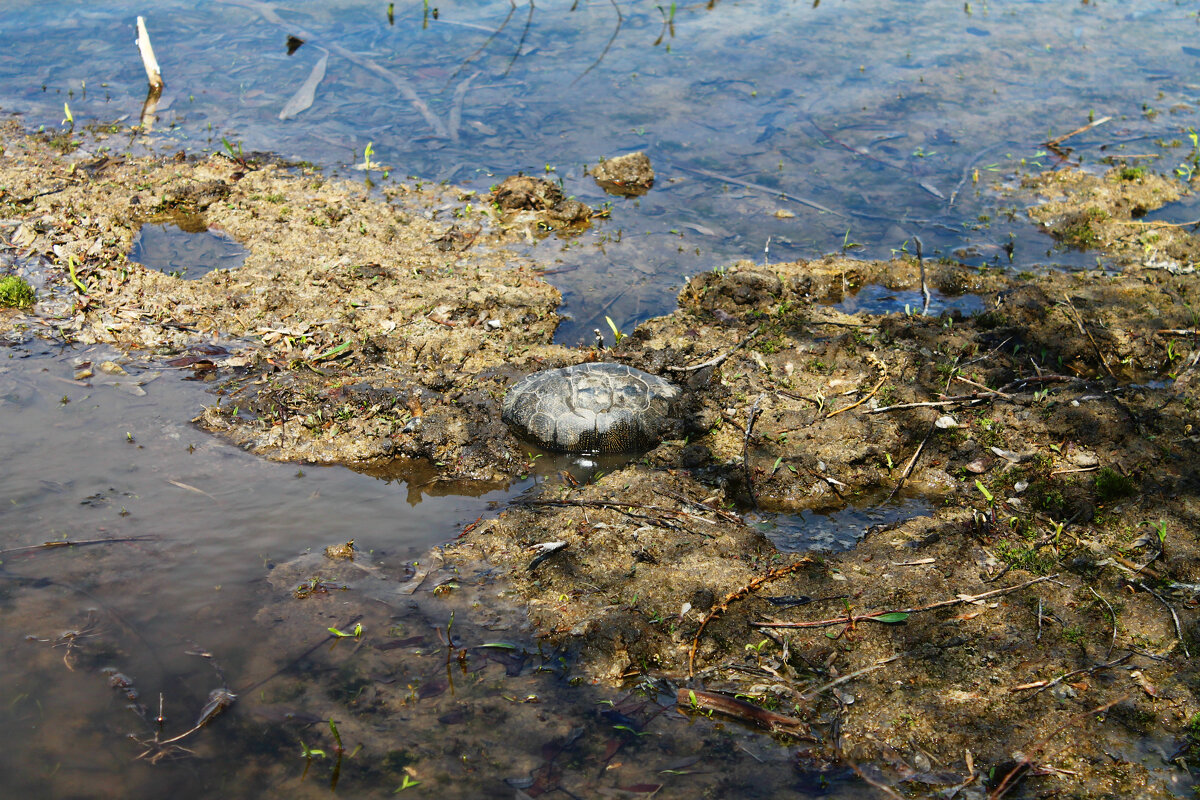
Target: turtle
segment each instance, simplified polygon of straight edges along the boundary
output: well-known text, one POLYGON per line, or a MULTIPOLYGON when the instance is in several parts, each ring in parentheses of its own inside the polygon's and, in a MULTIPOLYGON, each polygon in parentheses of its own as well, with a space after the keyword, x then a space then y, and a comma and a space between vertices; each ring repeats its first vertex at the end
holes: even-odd
POLYGON ((547 449, 575 453, 619 453, 644 449, 657 444, 682 394, 677 386, 659 377, 622 364, 600 362, 541 371, 526 376, 511 387, 502 404, 502 418, 520 434, 547 449))

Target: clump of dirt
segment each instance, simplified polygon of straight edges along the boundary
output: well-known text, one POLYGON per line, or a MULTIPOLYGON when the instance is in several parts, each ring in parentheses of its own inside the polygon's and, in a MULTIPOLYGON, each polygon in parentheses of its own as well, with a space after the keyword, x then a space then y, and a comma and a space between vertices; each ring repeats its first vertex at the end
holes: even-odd
MULTIPOLYGON (((547 209, 530 199, 511 215, 417 187, 393 187, 382 201, 363 189, 280 164, 211 157, 170 161, 112 157, 67 163, 40 141, 17 138, 0 161, 3 216, 20 220, 12 245, 59 264, 58 286, 75 292, 73 316, 56 324, 73 338, 174 354, 213 338, 247 340, 244 352, 221 363, 221 400, 198 418, 206 427, 269 457, 380 467, 397 458, 424 458, 443 480, 504 481, 529 469, 528 449, 500 423, 500 398, 515 379, 534 370, 604 358, 662 375, 686 387, 678 437, 585 485, 545 481, 498 517, 464 533, 446 557, 463 574, 498 566, 544 638, 581 656, 581 667, 597 680, 664 680, 690 713, 713 707, 712 690, 737 694, 794 720, 837 754, 952 783, 996 785, 1017 767, 1044 766, 1036 787, 1052 790, 1062 769, 1076 772, 1084 793, 1162 795, 1171 780, 1137 748, 1185 753, 1200 700, 1191 654, 1200 649, 1200 545, 1191 534, 1200 516, 1196 435, 1200 349, 1196 279, 1160 269, 1025 276, 910 259, 864 263, 839 257, 766 266, 743 263, 691 279, 672 314, 647 321, 605 353, 552 345, 558 297, 529 264, 497 248, 547 209), (883 501, 906 491, 934 501, 931 513, 869 532, 853 552, 802 556, 781 551, 737 511, 755 507, 779 513, 883 501), (124 260, 135 226, 185 201, 248 249, 245 266, 186 283, 124 260), (844 314, 830 305, 872 282, 896 289, 978 294, 987 310, 980 315, 844 314)), ((1195 238, 1182 229, 1126 247, 1135 209, 1178 195, 1180 187, 1160 178, 1092 177, 1056 172, 1029 186, 1065 194, 1030 214, 1130 257, 1152 244, 1173 260, 1194 252, 1195 238)), ((527 195, 551 197, 530 178, 527 195)))
POLYGON ((610 194, 621 196, 639 196, 645 194, 653 186, 655 175, 649 157, 643 152, 639 151, 604 160, 591 169, 590 173, 602 189, 610 194))
POLYGON ((521 175, 508 177, 491 191, 490 200, 504 214, 504 222, 511 227, 532 219, 537 228, 544 231, 567 229, 581 230, 586 227, 593 215, 593 211, 580 201, 566 197, 559 186, 545 179, 521 175))
POLYGON ((1189 189, 1177 181, 1140 168, 1115 167, 1101 176, 1073 169, 1050 171, 1027 177, 1021 184, 1027 190, 1031 190, 1045 200, 1029 209, 1030 217, 1045 226, 1054 237, 1071 247, 1099 249, 1112 256, 1125 268, 1154 268, 1180 272, 1194 271, 1200 258, 1200 247, 1194 234, 1195 227, 1141 219, 1150 211, 1180 199, 1189 189))

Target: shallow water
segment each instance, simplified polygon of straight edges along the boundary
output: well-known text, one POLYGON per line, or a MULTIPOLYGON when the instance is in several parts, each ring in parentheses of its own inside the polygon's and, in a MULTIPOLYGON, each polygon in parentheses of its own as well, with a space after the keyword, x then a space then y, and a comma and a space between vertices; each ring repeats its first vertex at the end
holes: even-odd
POLYGON ((202 227, 198 230, 189 230, 177 224, 169 223, 145 223, 139 229, 128 257, 130 261, 188 280, 194 280, 215 269, 234 269, 243 263, 246 251, 240 244, 225 234, 202 227))
MULTIPOLYGON (((349 0, 270 7, 250 0, 222 0, 201 5, 165 0, 146 19, 167 84, 155 123, 158 149, 273 151, 356 175, 369 143, 374 164, 391 167, 390 180, 409 175, 482 189, 517 171, 546 174, 591 205, 613 201, 613 218, 575 239, 548 241, 539 250, 566 296, 562 342, 588 340, 608 315, 623 329, 669 308, 683 278, 742 257, 757 261, 810 257, 842 249, 874 259, 912 248, 915 235, 932 255, 957 253, 966 262, 1029 269, 1046 264, 1074 267, 1095 265, 1091 254, 1062 252, 1024 219, 1022 206, 993 190, 1023 166, 1062 162, 1040 143, 1107 116, 1112 120, 1063 142, 1073 160, 1092 165, 1111 156, 1170 173, 1191 148, 1185 128, 1197 126, 1197 14, 1192 4, 1154 0, 1079 4, 1026 0, 946 6, 888 0, 815 4, 764 0, 660 7, 652 3, 396 3, 391 21, 384 3, 349 0), (654 190, 639 199, 607 198, 583 171, 601 157, 644 148, 659 174, 654 190), (280 114, 327 52, 329 57, 309 108, 281 121, 280 114), (308 40, 289 56, 288 32, 308 40)), ((61 130, 65 102, 77 123, 139 120, 146 89, 132 29, 137 6, 111 0, 89 3, 24 1, 1 7, 0 108, 22 113, 29 125, 61 130)))
POLYGON ((748 517, 780 550, 798 552, 835 552, 851 549, 874 529, 899 523, 912 518, 926 515, 932 508, 928 501, 917 498, 910 498, 890 504, 866 506, 853 506, 831 513, 818 513, 806 510, 798 514, 776 514, 762 511, 748 517))
MULTIPOLYGON (((900 1, 797 3, 769 0, 658 7, 655 3, 395 3, 346 0, 274 7, 284 26, 263 17, 261 3, 162 0, 146 18, 167 83, 151 136, 130 141, 136 149, 278 153, 362 180, 365 147, 372 145, 370 180, 443 180, 481 191, 517 170, 546 175, 594 207, 612 201, 612 216, 573 238, 550 238, 533 248, 565 295, 561 342, 589 341, 608 315, 624 330, 669 308, 685 277, 742 258, 764 263, 841 251, 876 259, 913 250, 918 236, 926 254, 1015 269, 1092 267, 1095 255, 1058 249, 1003 192, 1023 167, 1061 163, 1041 142, 1109 115, 1112 120, 1065 141, 1072 161, 1099 168, 1109 156, 1169 173, 1183 162, 1197 118, 1200 21, 1193 4, 1147 0, 1079 4, 1026 0, 948 5, 900 1), (638 149, 648 152, 659 176, 653 190, 639 199, 607 198, 584 172, 600 158, 638 149), (309 108, 279 116, 327 51, 326 71, 309 108), (288 31, 309 40, 288 55, 288 31)), ((350 687, 351 641, 293 663, 328 627, 300 614, 274 623, 290 592, 278 569, 305 552, 350 539, 398 583, 424 552, 529 484, 472 497, 446 495, 410 471, 406 479, 265 462, 204 434, 187 422, 210 397, 161 363, 124 362, 125 376, 96 369, 112 352, 62 350, 34 340, 0 347, 0 458, 11 467, 0 474, 0 550, 62 539, 154 538, 65 549, 36 549, 0 555, 0 786, 28 796, 326 794, 330 761, 315 761, 303 782, 299 743, 331 748, 329 731, 316 722, 322 696, 350 687), (172 734, 192 724, 210 690, 223 686, 244 694, 228 713, 191 740, 203 757, 148 765, 124 734, 149 738, 162 691, 172 734), (135 714, 101 670, 111 665, 133 679, 151 721, 135 714), (288 681, 244 689, 290 663, 288 681), (89 386, 73 379, 79 359, 94 363, 89 386)), ((472 796, 469 787, 532 792, 557 763, 556 736, 572 760, 605 777, 615 722, 592 713, 592 703, 612 698, 571 687, 565 673, 531 654, 518 669, 474 654, 475 677, 448 689, 438 635, 450 607, 428 592, 417 605, 396 602, 387 585, 355 587, 375 601, 368 636, 397 627, 419 643, 383 650, 387 680, 372 680, 376 711, 340 720, 351 742, 360 729, 404 749, 432 740, 446 752, 498 752, 486 784, 468 761, 436 787, 441 796, 472 796), (417 686, 411 716, 379 693, 417 686)), ((0 10, 0 108, 50 131, 66 130, 64 103, 78 125, 138 121, 146 82, 133 42, 136 4, 9 0, 0 10)), ((745 796, 825 792, 845 779, 796 771, 788 751, 730 728, 715 733, 635 702, 625 709, 660 736, 630 736, 619 751, 631 778, 614 772, 605 790, 667 781, 659 771, 725 770, 745 796), (727 736, 718 762, 700 741, 727 736)), ((887 510, 849 510, 831 517, 773 518, 772 530, 785 546, 808 547, 821 535, 846 546, 887 510)), ((404 757, 347 763, 341 792, 384 795, 400 784, 404 757)), ((463 645, 503 637, 536 652, 514 619, 472 618, 462 610, 463 645)), ((845 311, 916 308, 921 298, 868 286, 842 303, 845 311)), ((930 312, 974 311, 967 297, 937 299, 930 312)), ((664 795, 691 796, 689 778, 673 775, 664 795)), ((1190 198, 1173 209, 1180 222, 1200 218, 1190 198)), ((546 464, 538 481, 564 466, 585 477, 595 466, 546 464)))

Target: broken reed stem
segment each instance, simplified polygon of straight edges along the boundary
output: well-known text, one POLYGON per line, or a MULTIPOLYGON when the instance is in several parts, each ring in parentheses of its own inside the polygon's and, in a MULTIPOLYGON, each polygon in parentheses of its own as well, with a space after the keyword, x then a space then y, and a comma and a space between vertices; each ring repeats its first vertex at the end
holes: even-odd
POLYGON ((1101 601, 1105 605, 1109 612, 1112 622, 1112 638, 1108 650, 1106 654, 1106 658, 1111 657, 1112 651, 1115 647, 1117 631, 1117 619, 1114 610, 1107 600, 1097 593, 1090 585, 1089 589, 1095 597, 1101 601))
POLYGON ((137 16, 136 23, 138 35, 136 41, 143 63, 151 89, 161 92, 164 86, 160 68, 154 53, 148 33, 142 16, 137 16))
POLYGON ((1105 116, 1075 130, 1050 140, 1044 143, 1047 147, 1053 147, 1070 138, 1106 123, 1113 118, 1110 116, 1105 116))
POLYGON ((803 694, 802 697, 805 700, 811 700, 821 693, 864 674, 871 672, 878 669, 907 655, 907 653, 901 653, 878 661, 873 665, 863 668, 842 676, 817 688, 803 694))
MULTIPOLYGON (((984 387, 986 391, 948 397, 938 401, 930 401, 899 404, 868 410, 867 414, 874 414, 913 408, 928 407, 939 407, 963 403, 969 403, 992 399, 997 396, 1012 400, 1017 400, 1014 396, 1007 393, 1018 388, 1023 384, 1076 381, 1081 379, 1073 376, 1059 375, 1048 375, 1015 380, 997 390, 989 389, 984 387)), ((968 383, 972 383, 958 376, 957 378, 968 383)))
POLYGON ((513 501, 512 505, 531 507, 540 506, 599 508, 611 510, 637 520, 647 521, 660 527, 692 533, 699 533, 702 537, 707 535, 681 526, 673 519, 666 519, 645 514, 639 514, 629 510, 633 508, 656 512, 674 517, 684 517, 710 524, 716 524, 715 521, 677 509, 642 503, 577 500, 550 500, 535 499, 513 501))
POLYGON ((747 335, 729 350, 725 353, 699 364, 688 366, 667 366, 665 370, 677 373, 696 371, 709 367, 714 367, 718 366, 726 360, 735 352, 743 347, 756 336, 761 326, 755 326, 747 335))
POLYGON ((688 669, 688 678, 694 677, 694 664, 700 639, 708 623, 714 618, 727 610, 731 603, 747 595, 764 584, 787 575, 806 565, 813 563, 813 558, 806 556, 791 564, 777 568, 760 577, 754 579, 744 586, 726 595, 722 602, 711 609, 705 617, 695 635, 689 652, 688 669))
POLYGON ((681 688, 677 691, 676 703, 679 708, 686 710, 716 712, 744 722, 750 722, 772 733, 787 734, 807 739, 813 739, 807 734, 808 728, 804 721, 767 710, 741 699, 714 692, 681 688))
POLYGON ((985 599, 1010 593, 1038 583, 1057 578, 1057 574, 1037 578, 1005 588, 994 590, 973 596, 962 596, 949 600, 940 601, 922 606, 873 612, 868 614, 844 616, 823 620, 808 622, 757 622, 751 623, 755 628, 806 628, 827 627, 839 624, 851 624, 859 622, 872 621, 879 622, 880 617, 892 614, 913 614, 966 603, 974 603, 985 599))

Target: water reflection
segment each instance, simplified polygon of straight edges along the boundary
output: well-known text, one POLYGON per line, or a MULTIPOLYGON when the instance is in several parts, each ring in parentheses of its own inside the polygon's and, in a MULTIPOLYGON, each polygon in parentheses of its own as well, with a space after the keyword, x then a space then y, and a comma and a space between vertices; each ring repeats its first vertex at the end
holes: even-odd
MULTIPOLYGON (((1057 252, 994 187, 1022 169, 1061 163, 1041 142, 1107 115, 1113 120, 1067 140, 1061 152, 1084 165, 1136 155, 1140 165, 1169 171, 1185 157, 1200 95, 1190 70, 1197 20, 1187 6, 1143 0, 1117 4, 1065 4, 1022 0, 947 8, 889 0, 821 5, 767 0, 666 7, 644 2, 512 6, 506 2, 387 5, 357 0, 277 6, 255 0, 230 0, 197 6, 174 0, 159 4, 147 20, 167 80, 157 128, 161 148, 277 151, 358 175, 368 144, 375 164, 392 166, 388 181, 409 175, 485 188, 507 174, 546 170, 568 193, 597 206, 608 200, 584 170, 604 157, 645 149, 659 174, 654 189, 639 199, 614 202, 612 218, 578 240, 550 240, 539 247, 566 299, 562 342, 576 343, 610 315, 622 329, 670 307, 683 277, 740 258, 779 260, 815 256, 848 246, 865 257, 885 257, 918 234, 932 256, 957 251, 974 266, 1011 247, 1013 268, 1094 266, 1089 254, 1057 252), (311 105, 291 102, 311 89, 311 105), (323 76, 313 72, 329 53, 323 76)), ((0 14, 10 58, 0 64, 0 106, 25 113, 28 123, 57 127, 68 102, 77 121, 137 119, 146 84, 132 41, 132 10, 117 0, 78 6, 59 3, 8 3, 0 14)))
POLYGON ((215 269, 234 269, 244 262, 246 250, 230 237, 220 232, 210 230, 202 223, 190 225, 168 222, 158 224, 145 222, 139 229, 128 257, 130 261, 185 279, 194 280, 215 269))

